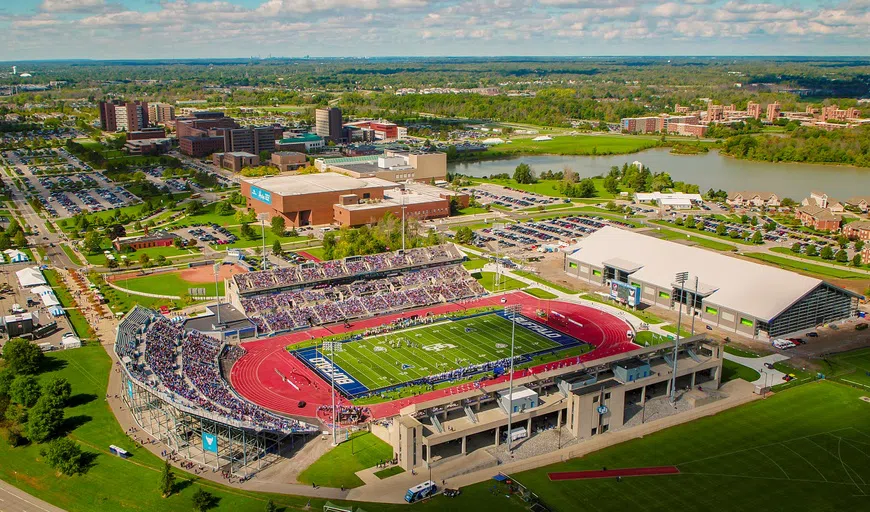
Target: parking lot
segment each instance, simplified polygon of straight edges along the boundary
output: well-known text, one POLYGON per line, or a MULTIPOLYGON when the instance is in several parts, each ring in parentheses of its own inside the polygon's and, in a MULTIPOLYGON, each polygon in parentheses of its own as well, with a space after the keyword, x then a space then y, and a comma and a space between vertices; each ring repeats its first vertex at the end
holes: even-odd
POLYGON ((547 220, 509 224, 501 228, 485 228, 475 231, 472 243, 476 246, 509 254, 519 254, 531 252, 544 252, 553 251, 558 247, 573 243, 607 225, 631 228, 630 225, 618 221, 601 218, 577 215, 572 215, 547 220))
POLYGON ((203 244, 224 245, 231 244, 237 241, 237 237, 227 229, 216 224, 206 224, 204 225, 178 229, 172 232, 187 240, 195 240, 203 244))
POLYGON ((559 203, 568 203, 571 199, 561 199, 544 196, 542 195, 493 184, 485 183, 470 187, 463 188, 462 191, 468 193, 472 193, 480 204, 485 205, 489 204, 513 211, 538 206, 544 206, 559 203))
POLYGON ((13 168, 16 174, 22 177, 73 173, 80 172, 89 172, 93 170, 90 166, 71 154, 64 148, 45 148, 36 150, 22 149, 5 151, 3 155, 13 168))

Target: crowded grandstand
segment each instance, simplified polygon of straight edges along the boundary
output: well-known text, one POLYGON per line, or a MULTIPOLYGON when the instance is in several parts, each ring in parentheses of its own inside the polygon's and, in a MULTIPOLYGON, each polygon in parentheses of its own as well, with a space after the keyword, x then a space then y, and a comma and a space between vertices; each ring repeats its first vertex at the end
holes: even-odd
POLYGON ((227 283, 227 294, 231 303, 246 314, 256 326, 259 335, 286 332, 322 324, 327 324, 481 296, 486 292, 459 263, 465 258, 452 243, 380 254, 350 257, 340 260, 306 263, 301 265, 234 275, 227 283))
POLYGON ((196 331, 185 332, 183 328, 157 312, 137 305, 120 323, 115 345, 115 350, 128 376, 139 385, 149 388, 176 407, 232 425, 257 431, 264 430, 286 434, 313 431, 314 427, 302 422, 270 413, 238 396, 223 377, 221 366, 227 368, 244 353, 244 348, 232 346, 196 331))

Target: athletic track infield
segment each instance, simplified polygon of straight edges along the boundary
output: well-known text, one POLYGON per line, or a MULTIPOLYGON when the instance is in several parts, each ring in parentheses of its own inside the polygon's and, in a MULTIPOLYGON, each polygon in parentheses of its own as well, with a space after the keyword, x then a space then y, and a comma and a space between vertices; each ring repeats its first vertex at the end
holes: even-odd
POLYGON ((665 475, 672 475, 681 473, 676 466, 659 466, 657 467, 650 467, 594 470, 582 471, 558 472, 548 473, 549 480, 555 481, 593 479, 623 477, 640 476, 665 475))

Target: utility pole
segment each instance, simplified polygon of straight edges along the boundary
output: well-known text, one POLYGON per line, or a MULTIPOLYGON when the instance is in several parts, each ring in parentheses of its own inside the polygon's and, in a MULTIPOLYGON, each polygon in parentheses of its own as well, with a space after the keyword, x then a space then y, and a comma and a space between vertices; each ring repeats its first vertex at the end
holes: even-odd
POLYGON ((675 275, 675 282, 679 284, 680 288, 680 300, 677 301, 678 308, 678 321, 673 354, 673 364, 670 395, 670 402, 675 405, 676 395, 676 383, 677 367, 678 351, 681 327, 681 318, 683 306, 684 294, 684 284, 688 277, 688 272, 680 272, 675 275))
POLYGON ((515 328, 516 324, 515 319, 522 307, 518 304, 513 304, 504 307, 504 311, 511 315, 512 326, 511 335, 510 367, 508 405, 508 454, 512 456, 512 437, 511 433, 512 429, 513 393, 514 365, 515 328))
POLYGON ((692 298, 692 307, 691 330, 691 335, 694 336, 695 332, 694 333, 695 317, 696 317, 695 306, 697 295, 698 294, 699 280, 697 276, 695 278, 695 285, 694 294, 692 298))

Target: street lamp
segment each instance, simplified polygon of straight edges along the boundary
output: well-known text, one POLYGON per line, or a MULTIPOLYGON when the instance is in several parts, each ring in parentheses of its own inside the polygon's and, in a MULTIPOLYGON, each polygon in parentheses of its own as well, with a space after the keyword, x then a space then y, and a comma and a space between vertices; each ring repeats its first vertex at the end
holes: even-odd
POLYGON ((688 278, 688 272, 680 272, 675 275, 675 282, 679 284, 680 288, 680 296, 678 301, 678 322, 676 332, 673 355, 673 364, 670 397, 670 402, 674 405, 676 398, 676 385, 677 365, 678 351, 681 327, 682 303, 684 299, 684 285, 688 278))
POLYGON ((221 323, 220 312, 220 296, 218 286, 218 278, 221 266, 220 262, 213 265, 214 276, 215 278, 215 293, 217 305, 216 307, 217 313, 217 317, 218 325, 222 324, 221 323))
POLYGON ((514 363, 514 353, 515 331, 516 322, 515 321, 516 316, 521 310, 521 305, 517 304, 504 306, 505 313, 510 315, 512 324, 511 337, 510 364, 508 406, 508 454, 512 456, 512 438, 511 433, 512 429, 513 393, 514 363))
POLYGON ((400 191, 401 204, 402 218, 402 224, 401 228, 402 234, 402 248, 403 254, 406 248, 405 241, 405 217, 406 207, 404 203, 404 191, 403 187, 400 191))
POLYGON ((695 332, 694 333, 695 317, 696 317, 695 306, 697 295, 698 294, 699 280, 697 276, 695 276, 695 285, 694 294, 692 300, 692 304, 691 331, 691 335, 694 336, 695 332))

